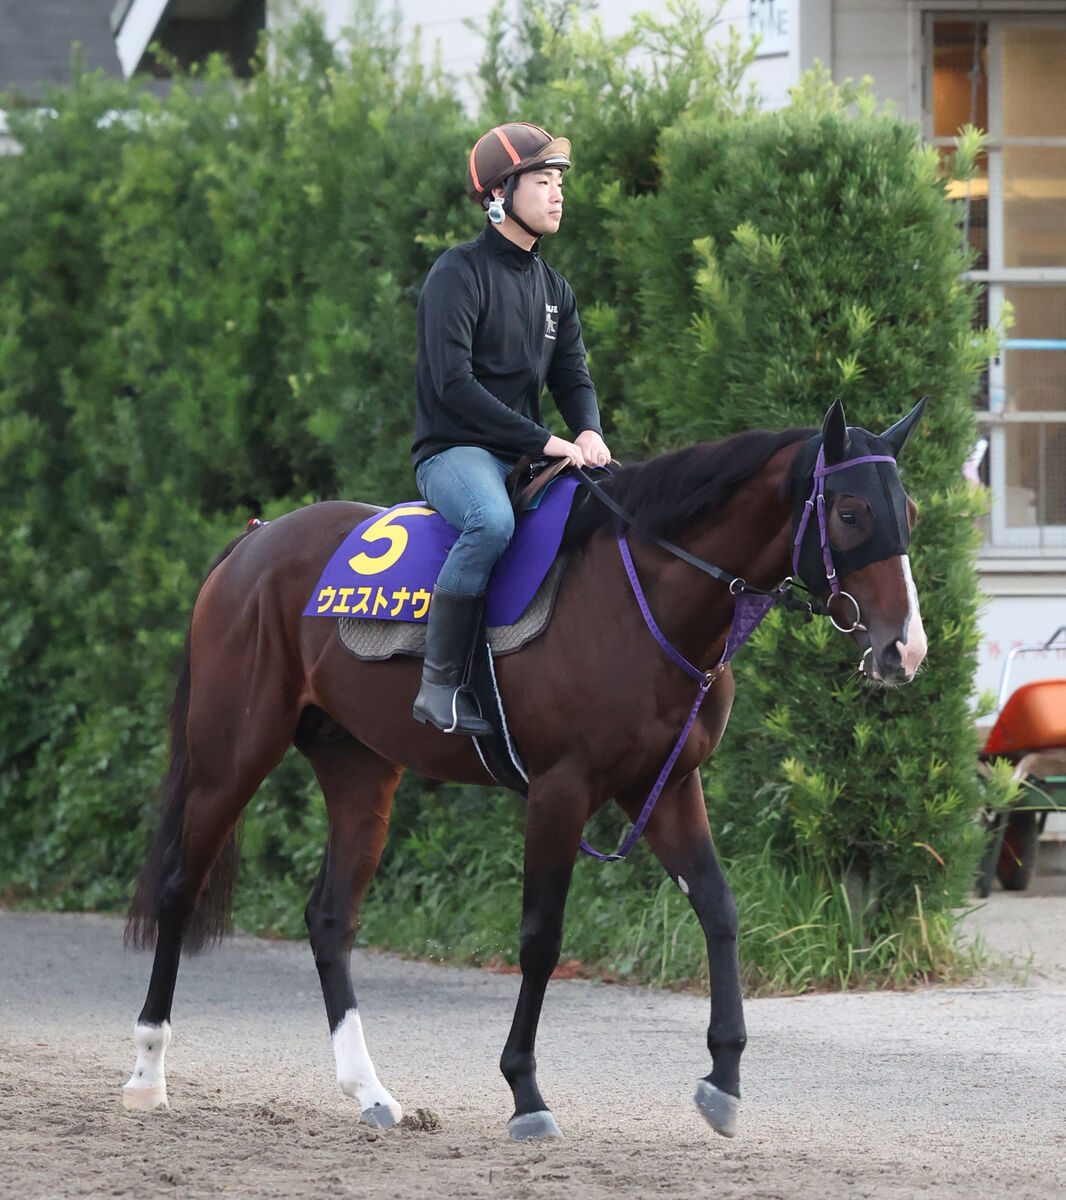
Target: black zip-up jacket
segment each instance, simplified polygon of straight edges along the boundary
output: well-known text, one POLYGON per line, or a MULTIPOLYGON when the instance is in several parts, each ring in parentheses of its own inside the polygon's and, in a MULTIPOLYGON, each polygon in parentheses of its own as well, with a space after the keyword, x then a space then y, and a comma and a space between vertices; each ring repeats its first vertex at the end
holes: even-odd
POLYGON ((564 278, 532 252, 521 249, 489 225, 475 241, 449 248, 429 271, 419 296, 415 434, 411 453, 414 464, 456 444, 482 446, 505 460, 540 454, 550 433, 542 424, 540 397, 546 384, 574 437, 588 429, 602 434, 595 391, 589 374, 574 295, 564 278))

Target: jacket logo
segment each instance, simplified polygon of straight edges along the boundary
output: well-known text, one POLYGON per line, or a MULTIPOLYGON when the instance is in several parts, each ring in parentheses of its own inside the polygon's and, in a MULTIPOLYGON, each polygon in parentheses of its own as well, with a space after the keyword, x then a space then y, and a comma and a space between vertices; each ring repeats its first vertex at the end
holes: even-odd
POLYGON ((545 303, 545 328, 544 337, 555 341, 557 333, 558 322, 557 315, 559 306, 545 303))

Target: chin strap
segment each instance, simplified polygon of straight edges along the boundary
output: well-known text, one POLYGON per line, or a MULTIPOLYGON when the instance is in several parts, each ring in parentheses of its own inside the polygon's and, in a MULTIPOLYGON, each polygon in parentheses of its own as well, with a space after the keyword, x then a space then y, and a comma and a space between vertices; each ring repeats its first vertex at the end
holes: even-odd
POLYGON ((543 234, 533 229, 516 214, 513 208, 513 195, 518 176, 514 174, 508 178, 504 186, 504 196, 500 199, 492 199, 486 206, 489 220, 495 225, 501 225, 506 215, 531 236, 538 240, 543 234))

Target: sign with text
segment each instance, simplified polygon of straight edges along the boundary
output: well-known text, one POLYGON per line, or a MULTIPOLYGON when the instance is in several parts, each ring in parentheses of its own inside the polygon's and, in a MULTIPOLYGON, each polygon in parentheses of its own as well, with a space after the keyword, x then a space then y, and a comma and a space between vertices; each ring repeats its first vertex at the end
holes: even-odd
POLYGON ((757 58, 789 53, 791 46, 791 32, 790 25, 792 0, 748 0, 747 6, 748 16, 748 34, 753 37, 757 35, 761 38, 756 51, 757 58))

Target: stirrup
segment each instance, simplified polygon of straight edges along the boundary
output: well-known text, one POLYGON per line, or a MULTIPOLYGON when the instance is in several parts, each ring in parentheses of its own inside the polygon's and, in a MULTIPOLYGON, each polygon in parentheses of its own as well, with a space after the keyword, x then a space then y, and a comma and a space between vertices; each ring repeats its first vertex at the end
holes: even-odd
POLYGON ((413 706, 413 717, 422 724, 430 723, 443 733, 473 736, 488 736, 494 733, 492 725, 480 716, 466 688, 432 683, 423 679, 420 689, 413 706))

